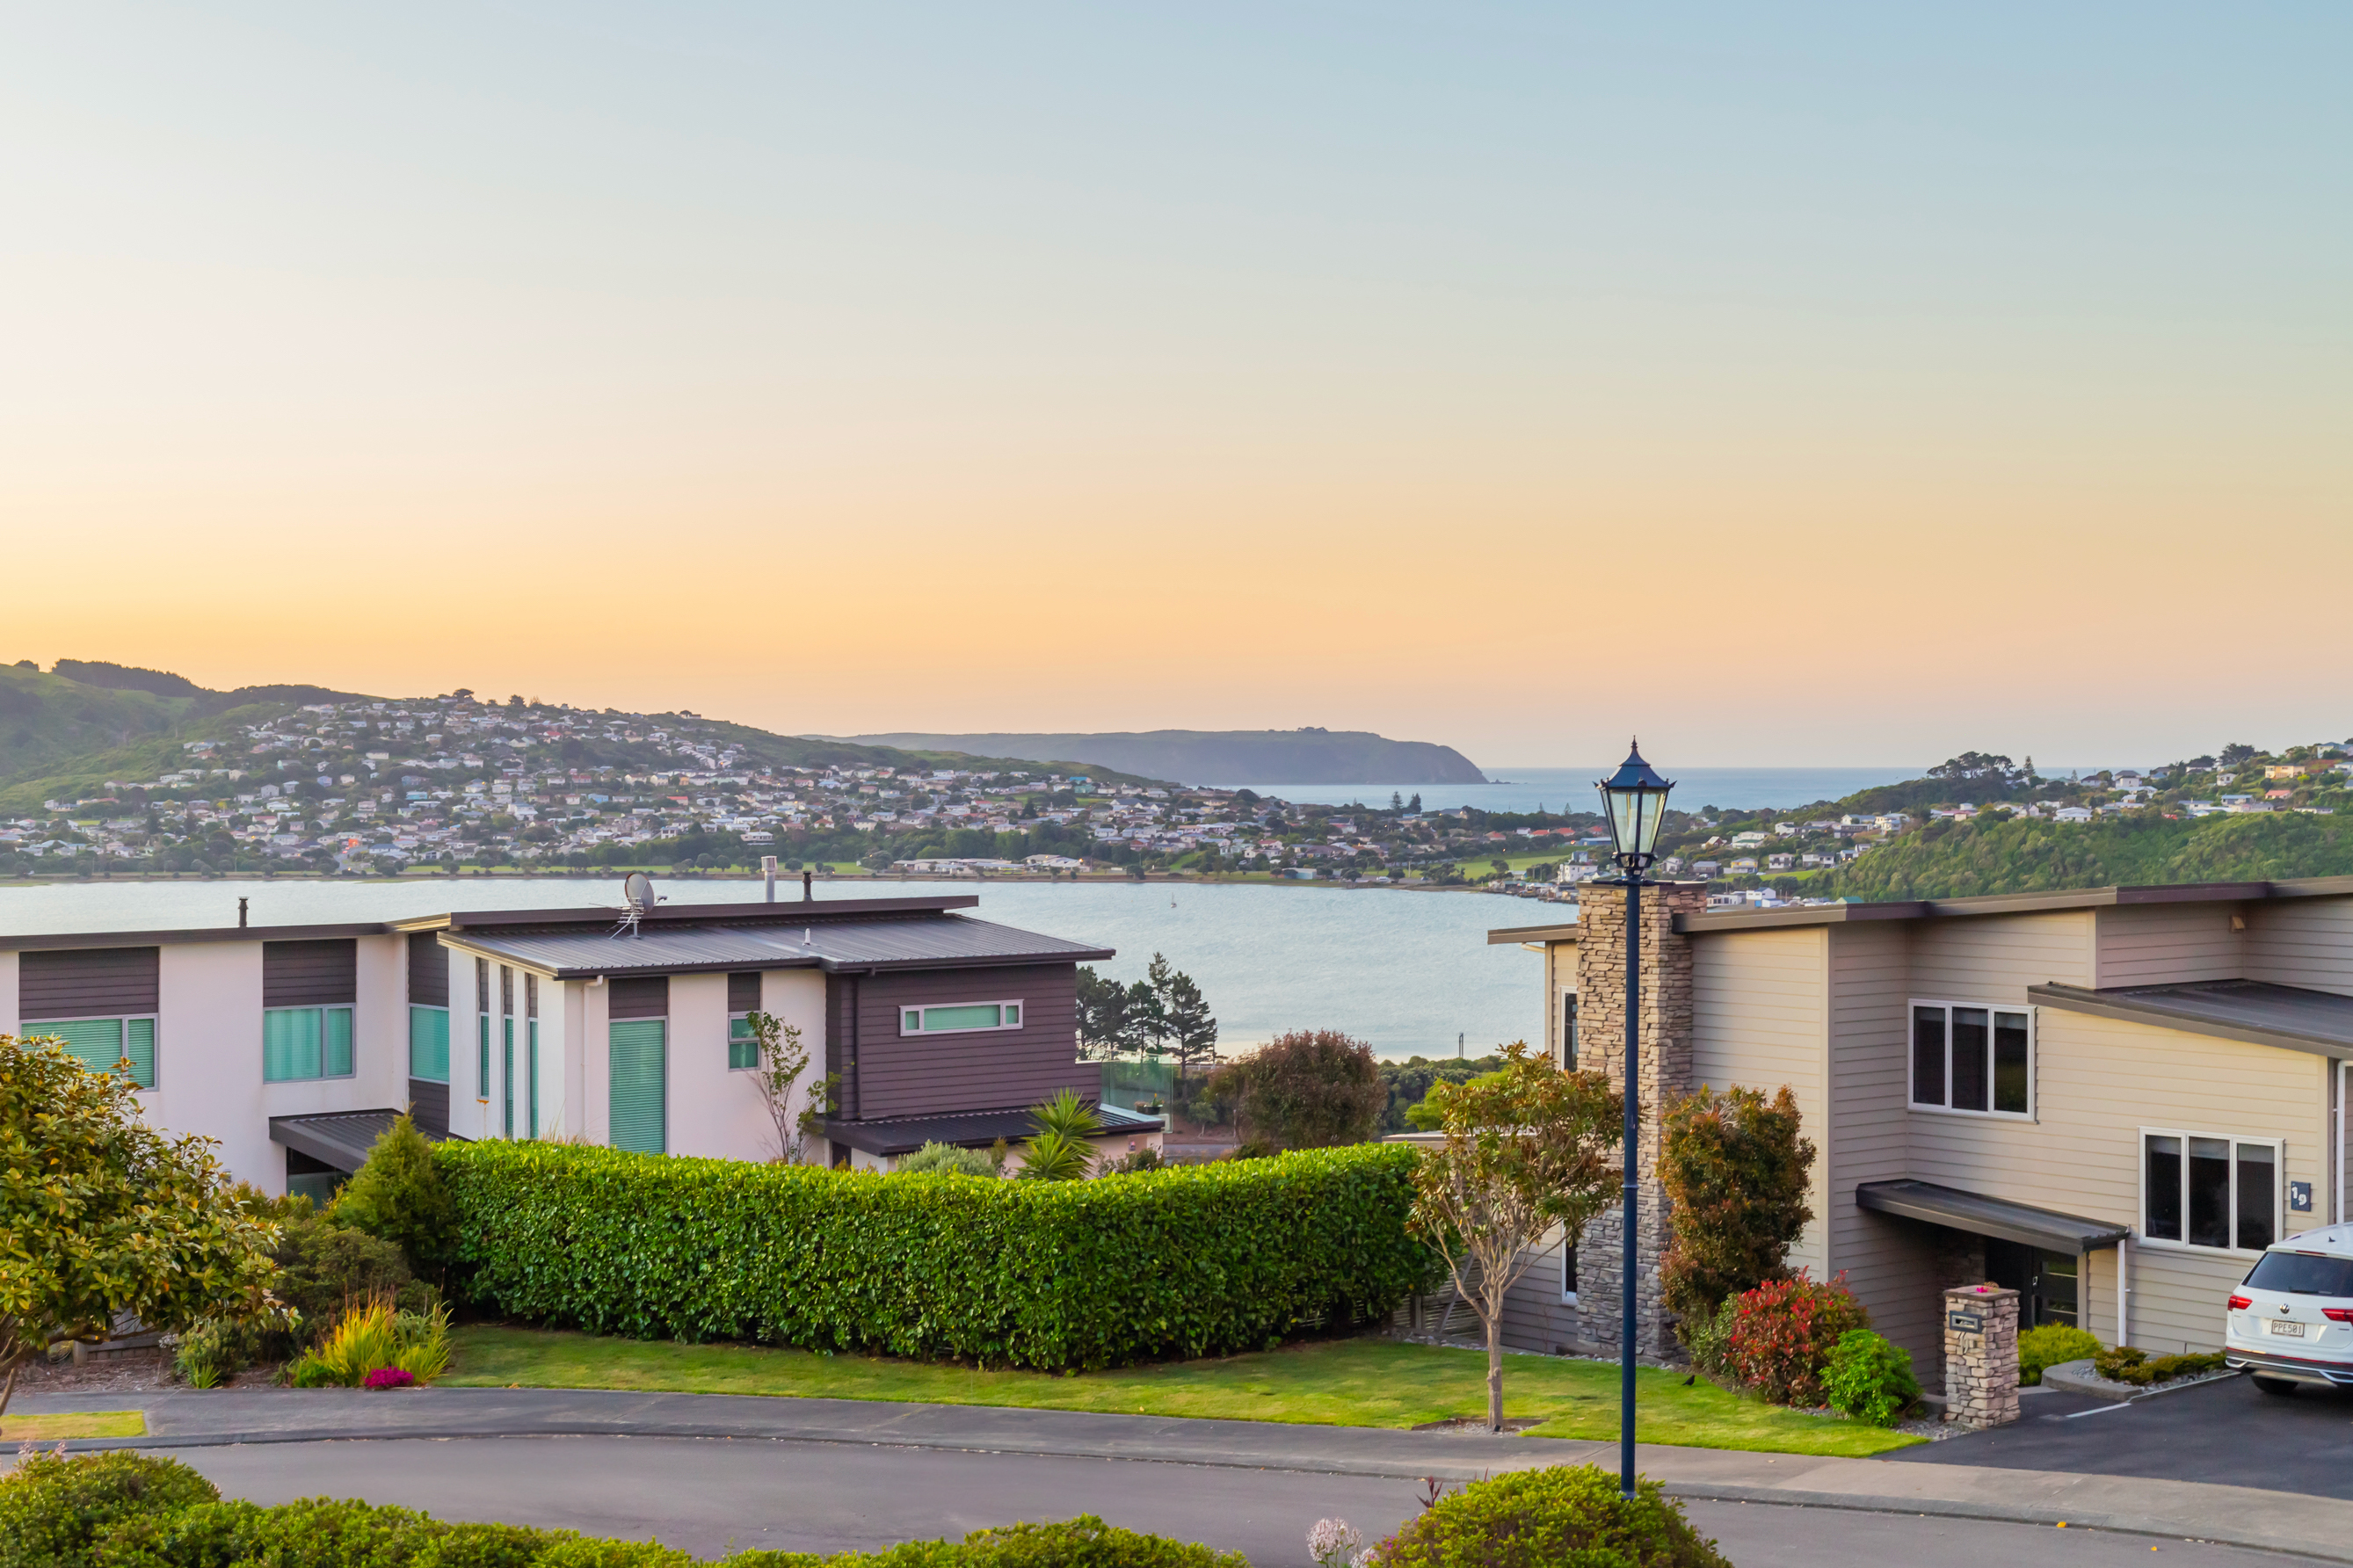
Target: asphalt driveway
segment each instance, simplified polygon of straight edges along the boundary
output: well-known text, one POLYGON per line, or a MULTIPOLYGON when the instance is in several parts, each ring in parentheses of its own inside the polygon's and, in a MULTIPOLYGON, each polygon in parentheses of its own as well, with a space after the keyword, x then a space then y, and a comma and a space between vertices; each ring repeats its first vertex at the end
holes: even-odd
POLYGON ((2089 1396, 2052 1392, 2027 1394, 2017 1425, 1887 1454, 1886 1463, 1983 1466, 2228 1484, 2353 1500, 2353 1392, 2305 1389, 2284 1397, 2263 1394, 2242 1376, 2116 1405, 2089 1396))

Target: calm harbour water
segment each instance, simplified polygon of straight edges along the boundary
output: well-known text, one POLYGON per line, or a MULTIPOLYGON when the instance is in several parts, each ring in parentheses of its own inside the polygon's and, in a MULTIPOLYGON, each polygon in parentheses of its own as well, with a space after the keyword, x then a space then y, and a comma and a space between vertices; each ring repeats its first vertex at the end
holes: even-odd
MULTIPOLYGON (((1596 782, 1615 769, 1615 763, 1577 768, 1493 767, 1486 771, 1495 782, 1485 784, 1253 784, 1256 793, 1303 805, 1387 805, 1393 792, 1407 800, 1419 793, 1426 810, 1442 810, 1469 805, 1497 812, 1597 811, 1596 782)), ((1921 766, 1771 768, 1674 768, 1660 763, 1661 770, 1676 783, 1672 805, 1695 811, 1709 804, 1725 808, 1787 807, 1840 799, 1859 790, 1921 776, 1921 766)))
MULTIPOLYGON (((1337 1028, 1368 1041, 1382 1057, 1453 1054, 1460 1035, 1473 1057, 1499 1043, 1542 1033, 1541 957, 1514 945, 1488 946, 1486 931, 1566 920, 1567 908, 1484 894, 1205 884, 840 881, 818 884, 818 900, 936 892, 977 893, 977 917, 1120 950, 1098 970, 1124 982, 1141 978, 1155 950, 1198 982, 1220 1023, 1222 1046, 1250 1045, 1290 1028, 1337 1028)), ((272 925, 384 920, 461 909, 613 907, 620 901, 617 879, 469 879, 385 882, 167 881, 0 886, 0 933, 155 930, 235 924, 237 897, 249 898, 252 923, 272 925)), ((763 891, 757 880, 657 880, 659 889, 679 903, 757 901, 763 891)), ((779 884, 779 898, 798 899, 798 887, 779 884)))

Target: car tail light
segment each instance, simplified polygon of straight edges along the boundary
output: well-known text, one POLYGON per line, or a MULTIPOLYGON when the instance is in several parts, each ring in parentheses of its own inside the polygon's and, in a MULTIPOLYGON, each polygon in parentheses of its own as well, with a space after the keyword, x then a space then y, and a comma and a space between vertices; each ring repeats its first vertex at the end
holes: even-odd
POLYGON ((2253 1305, 2252 1297, 2234 1294, 2229 1298, 2229 1310, 2242 1310, 2250 1309, 2253 1305))
POLYGON ((2353 1324, 2353 1308, 2329 1307, 2321 1309, 2324 1317, 2337 1322, 2353 1324))

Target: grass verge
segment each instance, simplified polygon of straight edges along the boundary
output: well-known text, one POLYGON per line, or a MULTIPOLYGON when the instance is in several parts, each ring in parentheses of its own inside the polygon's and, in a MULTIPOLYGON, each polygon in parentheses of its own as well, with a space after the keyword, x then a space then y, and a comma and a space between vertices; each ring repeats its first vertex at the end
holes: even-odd
POLYGON ((15 1415, 0 1419, 0 1443, 37 1442, 80 1438, 111 1438, 145 1436, 144 1414, 138 1410, 15 1415))
MULTIPOLYGON (((1294 1345, 1272 1352, 1072 1375, 965 1367, 854 1354, 829 1355, 742 1344, 634 1341, 503 1326, 470 1325, 453 1331, 455 1359, 443 1384, 594 1388, 936 1403, 1397 1428, 1485 1413, 1484 1352, 1369 1338, 1294 1345)), ((1864 1458, 1921 1440, 1855 1422, 1789 1411, 1671 1372, 1644 1369, 1638 1373, 1638 1431, 1645 1443, 1864 1458)), ((1614 1441, 1619 1432, 1619 1369, 1609 1363, 1513 1354, 1505 1363, 1506 1415, 1542 1421, 1532 1436, 1614 1441)))

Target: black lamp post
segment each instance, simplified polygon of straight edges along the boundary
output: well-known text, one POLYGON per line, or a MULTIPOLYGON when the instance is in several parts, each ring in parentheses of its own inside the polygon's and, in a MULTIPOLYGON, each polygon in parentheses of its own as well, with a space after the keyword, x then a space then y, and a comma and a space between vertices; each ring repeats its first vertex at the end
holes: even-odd
POLYGON ((1621 1272, 1621 1490, 1630 1500, 1635 1492, 1636 1312, 1638 1155, 1640 1119, 1638 1080, 1641 893, 1654 850, 1672 783, 1661 777, 1640 754, 1637 742, 1618 772, 1599 784, 1627 898, 1624 1084, 1622 1264, 1621 1272))

